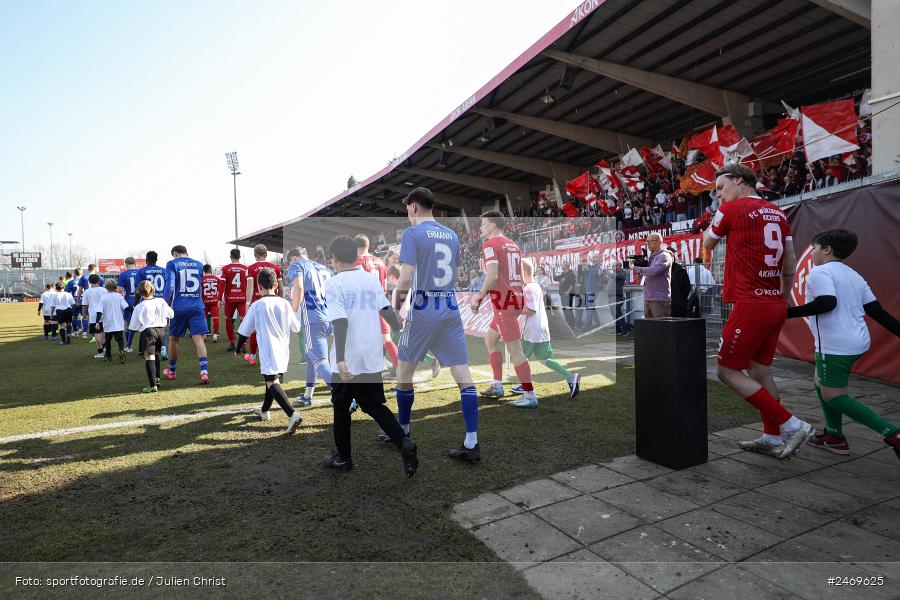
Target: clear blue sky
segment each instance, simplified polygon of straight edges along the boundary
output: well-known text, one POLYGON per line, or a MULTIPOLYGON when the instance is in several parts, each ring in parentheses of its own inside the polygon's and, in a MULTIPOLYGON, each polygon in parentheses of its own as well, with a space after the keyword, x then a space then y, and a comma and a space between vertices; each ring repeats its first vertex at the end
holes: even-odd
POLYGON ((18 204, 25 206, 26 245, 49 243, 48 221, 54 221, 54 241, 66 240, 66 231, 100 257, 113 258, 144 247, 164 251, 183 242, 196 257, 224 261, 233 231, 232 185, 223 153, 237 150, 243 173, 238 179, 239 230, 246 233, 295 216, 340 192, 351 174, 362 180, 387 164, 571 11, 578 2, 571 0, 416 2, 411 0, 322 2, 275 1, 223 2, 193 0, 189 2, 6 2, 0 24, 0 111, 3 117, 0 148, 0 240, 20 240, 18 204))

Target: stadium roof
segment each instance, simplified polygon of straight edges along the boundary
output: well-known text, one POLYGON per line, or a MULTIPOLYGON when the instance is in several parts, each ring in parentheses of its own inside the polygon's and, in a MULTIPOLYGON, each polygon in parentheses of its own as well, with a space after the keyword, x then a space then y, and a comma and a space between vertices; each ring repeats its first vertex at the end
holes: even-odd
POLYGON ((366 217, 375 231, 390 223, 370 218, 406 216, 401 200, 413 185, 430 187, 445 214, 475 213, 504 197, 515 205, 556 178, 559 186, 599 160, 623 154, 628 148, 649 143, 665 145, 728 117, 746 135, 772 125, 784 101, 794 106, 841 97, 870 85, 871 49, 869 16, 853 2, 824 0, 586 0, 386 168, 300 216, 239 238, 234 243, 247 246, 264 243, 273 248, 284 248, 283 228, 320 242, 330 237, 314 217, 366 217))

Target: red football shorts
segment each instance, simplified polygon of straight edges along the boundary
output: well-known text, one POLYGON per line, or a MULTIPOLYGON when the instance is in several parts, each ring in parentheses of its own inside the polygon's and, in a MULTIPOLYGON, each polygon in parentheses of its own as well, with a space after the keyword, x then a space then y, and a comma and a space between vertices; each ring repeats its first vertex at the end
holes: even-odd
POLYGON ((755 303, 739 302, 734 304, 731 314, 724 325, 720 339, 718 355, 718 364, 729 369, 740 370, 746 369, 751 361, 767 366, 772 364, 780 332, 787 318, 786 303, 755 303))
POLYGON ((501 338, 504 342, 518 340, 522 337, 518 319, 520 312, 516 310, 499 310, 494 308, 494 316, 490 328, 499 333, 501 338))
POLYGON ((224 317, 227 321, 233 319, 236 310, 242 319, 246 313, 246 302, 242 300, 240 301, 226 301, 224 305, 224 317))

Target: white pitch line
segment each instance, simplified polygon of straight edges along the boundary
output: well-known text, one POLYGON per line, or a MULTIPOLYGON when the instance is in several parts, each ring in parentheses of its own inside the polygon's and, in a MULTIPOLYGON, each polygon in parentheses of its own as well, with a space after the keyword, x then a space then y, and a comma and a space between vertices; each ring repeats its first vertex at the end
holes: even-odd
POLYGON ((71 435, 85 432, 137 426, 157 424, 180 420, 198 419, 229 414, 251 413, 252 408, 237 408, 228 410, 210 411, 205 411, 179 415, 170 415, 127 421, 123 421, 78 427, 23 434, 0 438, 0 443, 7 443, 26 440, 71 435))

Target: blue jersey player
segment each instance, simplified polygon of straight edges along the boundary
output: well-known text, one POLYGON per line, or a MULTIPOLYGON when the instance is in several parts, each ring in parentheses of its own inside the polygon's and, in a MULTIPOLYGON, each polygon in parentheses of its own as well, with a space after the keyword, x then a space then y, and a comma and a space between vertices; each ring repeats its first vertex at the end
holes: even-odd
MULTIPOLYGON (((137 281, 139 286, 141 281, 147 280, 152 283, 154 291, 154 297, 167 299, 167 272, 165 268, 157 265, 158 255, 155 251, 148 251, 145 256, 146 265, 138 270, 138 274, 137 281)), ((168 331, 163 341, 160 353, 160 358, 164 360, 168 358, 168 331)), ((140 302, 140 298, 139 294, 135 293, 134 300, 135 305, 140 302)))
POLYGON ((419 187, 411 191, 404 200, 412 226, 403 231, 400 252, 401 272, 397 285, 396 309, 400 309, 407 295, 411 295, 406 322, 400 337, 397 392, 398 420, 408 434, 414 395, 412 377, 416 366, 430 350, 442 365, 448 366, 460 390, 462 411, 466 427, 466 436, 462 446, 448 451, 452 458, 475 463, 481 460, 477 436, 478 408, 477 395, 469 369, 465 334, 455 295, 456 279, 459 263, 459 241, 455 232, 435 220, 433 214, 434 197, 428 188, 419 187))
POLYGON ((82 328, 81 326, 82 304, 81 294, 79 290, 79 283, 82 277, 82 268, 75 268, 73 272, 73 278, 68 281, 65 286, 64 291, 72 295, 76 303, 72 308, 72 314, 73 336, 78 336, 82 328))
MULTIPOLYGON (((137 293, 137 286, 140 282, 138 269, 135 268, 135 260, 132 256, 125 259, 125 270, 119 274, 117 282, 118 292, 123 294, 128 306, 124 311, 124 315, 125 323, 129 323, 134 309, 135 296, 137 293)), ((126 343, 125 352, 132 352, 132 344, 134 331, 129 328, 125 332, 126 343)))
POLYGON ((200 370, 200 385, 209 383, 207 350, 205 344, 205 336, 208 332, 202 295, 201 283, 203 272, 203 262, 188 257, 186 247, 182 245, 176 245, 171 250, 172 260, 166 264, 167 282, 166 298, 172 307, 175 316, 171 319, 169 334, 172 342, 169 351, 168 366, 163 372, 163 376, 168 379, 175 379, 180 340, 189 330, 197 352, 200 370))
POLYGON ((328 339, 332 334, 332 327, 327 315, 324 295, 325 283, 334 275, 329 268, 317 262, 309 260, 307 250, 301 247, 290 250, 287 257, 290 262, 288 269, 288 280, 292 283, 291 300, 292 307, 302 325, 306 357, 306 388, 303 395, 298 398, 294 404, 297 408, 311 405, 316 382, 319 377, 331 388, 332 376, 328 355, 328 339))
MULTIPOLYGON (((80 301, 83 297, 85 291, 90 288, 89 278, 91 274, 96 274, 97 268, 95 264, 89 264, 87 273, 82 274, 77 281, 77 291, 80 307, 81 329, 83 338, 87 338, 89 327, 89 318, 87 305, 80 301)), ((73 318, 79 318, 77 314, 73 312, 73 318)))

